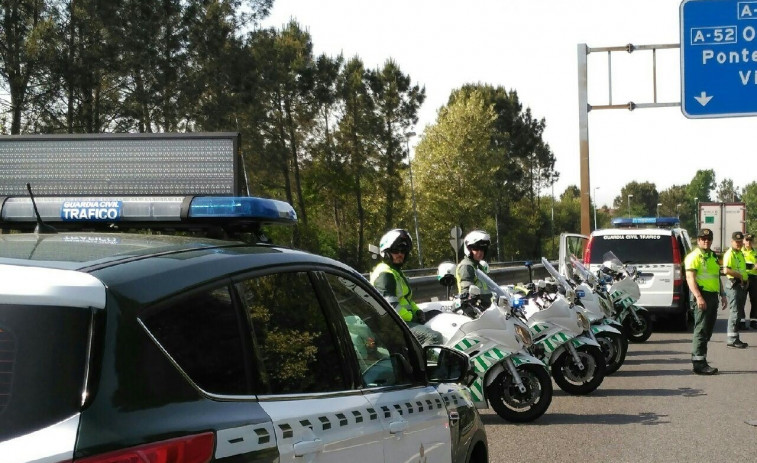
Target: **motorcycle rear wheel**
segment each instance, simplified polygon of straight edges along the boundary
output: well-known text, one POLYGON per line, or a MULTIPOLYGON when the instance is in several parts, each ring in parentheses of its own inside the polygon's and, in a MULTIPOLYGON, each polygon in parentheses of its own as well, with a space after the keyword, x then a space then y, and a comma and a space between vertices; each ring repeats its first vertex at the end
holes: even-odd
POLYGON ((577 348, 578 354, 584 369, 580 370, 574 362, 573 358, 568 350, 564 350, 551 366, 551 372, 556 384, 564 391, 573 395, 585 395, 597 389, 604 379, 606 366, 603 353, 600 348, 592 345, 584 345, 577 348))
POLYGON ((653 330, 652 327, 652 322, 651 315, 646 310, 640 310, 636 312, 640 321, 637 323, 632 314, 627 315, 623 322, 622 322, 628 338, 629 342, 640 343, 646 341, 651 335, 653 330))
POLYGON ((604 355, 606 364, 605 375, 609 375, 617 371, 622 365, 625 359, 628 347, 628 340, 625 335, 613 332, 602 332, 595 335, 596 339, 600 346, 604 355))
POLYGON ((544 414, 551 403, 553 392, 552 382, 548 372, 543 366, 534 364, 522 364, 516 368, 527 391, 522 393, 513 381, 513 377, 507 369, 498 375, 493 382, 487 389, 487 395, 490 405, 501 418, 511 422, 531 422, 544 414))

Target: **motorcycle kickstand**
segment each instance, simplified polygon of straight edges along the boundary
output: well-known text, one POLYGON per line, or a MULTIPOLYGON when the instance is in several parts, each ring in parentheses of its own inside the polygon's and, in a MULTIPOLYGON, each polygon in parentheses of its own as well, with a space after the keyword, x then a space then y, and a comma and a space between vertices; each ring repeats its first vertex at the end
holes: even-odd
POLYGON ((511 358, 508 358, 504 361, 507 367, 513 377, 513 380, 516 385, 521 393, 526 393, 526 387, 525 387, 514 363, 511 358))

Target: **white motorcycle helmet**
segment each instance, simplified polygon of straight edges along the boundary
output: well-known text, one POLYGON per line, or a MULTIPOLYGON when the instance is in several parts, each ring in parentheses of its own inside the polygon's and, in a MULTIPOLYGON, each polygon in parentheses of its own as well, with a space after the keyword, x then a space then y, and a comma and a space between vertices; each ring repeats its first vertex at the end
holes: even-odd
POLYGON ((450 262, 443 262, 438 266, 437 277, 440 284, 447 287, 452 286, 456 283, 455 269, 456 267, 454 263, 450 262))
POLYGON ((467 234, 464 239, 464 252, 467 257, 471 257, 471 248, 479 248, 484 250, 484 256, 485 256, 491 241, 490 235, 484 231, 480 230, 474 230, 467 234))
POLYGON ((383 235, 380 240, 379 249, 381 256, 385 259, 392 259, 388 252, 391 250, 401 250, 405 252, 405 258, 406 260, 412 248, 412 240, 409 233, 403 229, 393 229, 383 235))

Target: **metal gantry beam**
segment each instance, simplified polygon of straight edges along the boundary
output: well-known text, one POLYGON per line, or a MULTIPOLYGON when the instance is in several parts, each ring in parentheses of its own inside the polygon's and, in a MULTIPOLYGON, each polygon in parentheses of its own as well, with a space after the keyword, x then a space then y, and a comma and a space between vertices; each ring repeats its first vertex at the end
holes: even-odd
POLYGON ((579 117, 579 145, 581 192, 581 233, 587 235, 591 232, 590 216, 591 200, 590 194, 591 188, 590 180, 589 159, 588 113, 593 110, 616 109, 624 109, 628 110, 652 108, 680 106, 680 102, 657 102, 657 50, 681 48, 679 44, 636 45, 630 44, 619 46, 590 48, 584 42, 577 45, 579 117), (632 101, 622 104, 612 104, 612 52, 619 52, 632 53, 636 51, 652 51, 652 74, 653 96, 652 102, 637 103, 632 101), (608 52, 608 103, 603 105, 590 105, 588 101, 588 54, 601 52, 608 52))

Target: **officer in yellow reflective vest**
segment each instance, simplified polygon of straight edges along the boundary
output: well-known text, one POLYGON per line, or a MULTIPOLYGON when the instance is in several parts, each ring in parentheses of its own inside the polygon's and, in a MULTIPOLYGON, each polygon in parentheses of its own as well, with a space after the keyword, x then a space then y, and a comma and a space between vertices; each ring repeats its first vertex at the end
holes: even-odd
POLYGON ((745 259, 741 250, 743 246, 743 232, 737 231, 732 234, 731 246, 725 253, 723 257, 723 272, 727 278, 725 290, 728 299, 729 315, 727 329, 727 347, 742 349, 747 348, 748 344, 740 340, 739 331, 745 328, 743 320, 745 316, 744 311, 747 293, 748 278, 745 259))
POLYGON ((744 234, 744 246, 742 250, 746 262, 748 278, 748 283, 747 290, 749 302, 751 307, 749 316, 750 320, 749 325, 750 329, 757 329, 757 250, 754 249, 753 244, 754 238, 752 234, 744 234))
POLYGON ((407 258, 412 248, 412 240, 408 232, 402 229, 393 229, 382 236, 379 246, 382 261, 375 267, 370 276, 371 283, 399 314, 422 345, 439 345, 443 343, 443 336, 438 332, 424 325, 426 317, 413 300, 409 282, 401 269, 407 258))
POLYGON ((463 244, 465 257, 460 261, 456 268, 456 277, 458 288, 458 293, 464 296, 468 294, 470 286, 475 285, 481 290, 481 300, 485 305, 484 309, 488 308, 491 297, 491 292, 486 283, 480 280, 477 275, 477 270, 488 273, 488 265, 484 260, 491 242, 490 235, 484 231, 480 230, 473 230, 465 236, 463 244))
POLYGON ((721 297, 722 310, 726 307, 726 298, 722 286, 720 276, 720 268, 717 258, 711 248, 713 237, 711 229, 704 228, 699 231, 697 239, 698 247, 691 251, 685 258, 686 279, 690 291, 691 305, 694 317, 694 328, 692 344, 692 355, 693 373, 703 375, 717 375, 718 369, 710 366, 707 361, 707 344, 711 338, 717 317, 718 297, 721 297))

